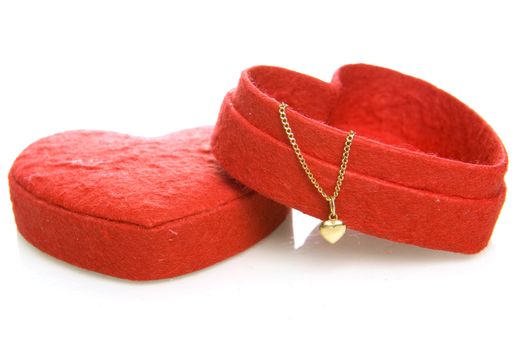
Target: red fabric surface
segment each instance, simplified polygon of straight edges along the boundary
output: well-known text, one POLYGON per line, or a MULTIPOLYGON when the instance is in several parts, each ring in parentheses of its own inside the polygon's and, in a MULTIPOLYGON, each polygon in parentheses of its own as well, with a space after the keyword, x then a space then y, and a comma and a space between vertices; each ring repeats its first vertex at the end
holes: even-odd
POLYGON ((184 130, 160 138, 142 138, 116 133, 92 131, 75 131, 58 134, 39 140, 23 151, 13 164, 9 177, 12 203, 17 225, 22 235, 37 248, 67 262, 87 269, 122 278, 134 280, 148 280, 172 277, 203 268, 245 250, 272 232, 286 217, 288 209, 253 192, 226 175, 216 162, 210 150, 209 139, 212 127, 184 130))
POLYGON ((228 173, 249 187, 276 201, 322 219, 328 216, 328 204, 315 190, 301 168, 289 144, 279 119, 278 106, 282 100, 289 105, 287 112, 289 121, 303 154, 320 184, 330 193, 334 188, 346 134, 350 128, 356 132, 342 189, 337 200, 337 213, 349 228, 379 237, 429 248, 466 253, 477 253, 487 245, 507 192, 503 177, 507 168, 507 156, 504 146, 489 125, 472 110, 447 93, 421 80, 388 69, 361 64, 343 66, 334 74, 332 82, 328 83, 282 68, 262 66, 250 68, 242 73, 238 86, 225 97, 212 140, 212 149, 218 161, 228 173))

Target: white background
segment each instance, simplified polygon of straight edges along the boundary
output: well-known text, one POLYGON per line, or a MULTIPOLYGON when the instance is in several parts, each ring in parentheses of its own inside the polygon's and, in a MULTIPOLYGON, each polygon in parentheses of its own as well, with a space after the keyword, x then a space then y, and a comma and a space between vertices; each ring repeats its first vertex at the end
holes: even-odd
MULTIPOLYGON (((0 225, 0 349, 158 349, 221 348, 264 349, 338 349, 460 349, 524 349, 524 266, 525 231, 523 227, 524 129, 525 96, 524 11, 517 2, 371 2, 245 2, 105 1, 2 1, 0 7, 0 225), (291 219, 256 247, 210 268, 175 279, 146 283, 132 283, 77 269, 39 252, 17 234, 8 197, 7 172, 16 155, 30 143, 43 136, 71 129, 104 129, 151 137, 190 127, 214 123, 224 94, 235 86, 241 70, 256 64, 278 65, 329 80, 337 66, 359 61, 388 67, 425 79, 453 94, 478 111, 500 135, 509 152, 508 195, 489 247, 477 256, 465 256, 397 244, 353 233, 333 247, 312 238, 302 249, 293 250, 291 219)), ((294 234, 309 232, 317 222, 295 212, 294 234)))

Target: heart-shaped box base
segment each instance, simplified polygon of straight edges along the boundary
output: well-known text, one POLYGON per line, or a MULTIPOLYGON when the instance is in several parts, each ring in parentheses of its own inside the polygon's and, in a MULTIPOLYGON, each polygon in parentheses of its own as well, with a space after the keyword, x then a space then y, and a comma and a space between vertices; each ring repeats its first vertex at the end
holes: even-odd
POLYGON ((384 68, 361 64, 343 66, 337 70, 330 83, 278 67, 259 66, 248 69, 242 73, 238 86, 225 97, 212 139, 212 149, 219 163, 232 176, 249 187, 273 200, 324 220, 329 212, 326 202, 312 185, 297 161, 279 117, 280 102, 288 104, 287 117, 301 151, 315 177, 328 193, 334 188, 348 131, 356 131, 342 187, 337 202, 337 214, 349 228, 379 237, 429 248, 466 253, 477 253, 487 245, 505 198, 506 190, 504 178, 507 167, 507 154, 501 141, 489 125, 471 109, 447 93, 421 80, 384 68))
POLYGON ((9 175, 10 190, 16 222, 20 232, 31 244, 52 256, 83 268, 130 280, 148 280, 172 277, 201 269, 245 250, 272 232, 285 219, 289 209, 257 194, 227 176, 216 162, 210 151, 209 140, 212 128, 204 127, 177 132, 160 138, 143 138, 110 132, 82 131, 65 132, 39 140, 24 150, 14 163, 9 175))

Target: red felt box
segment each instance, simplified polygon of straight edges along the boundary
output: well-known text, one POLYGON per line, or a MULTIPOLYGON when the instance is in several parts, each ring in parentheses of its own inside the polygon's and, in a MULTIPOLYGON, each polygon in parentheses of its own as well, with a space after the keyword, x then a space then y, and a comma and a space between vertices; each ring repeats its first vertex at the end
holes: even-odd
POLYGON ((488 124, 471 109, 447 93, 421 80, 388 69, 362 64, 344 66, 336 72, 331 83, 277 67, 257 66, 244 71, 236 88, 226 95, 212 139, 212 147, 217 160, 229 174, 252 189, 282 204, 323 219, 327 218, 328 206, 309 181, 296 159, 281 124, 277 108, 282 101, 288 104, 287 115, 298 144, 312 171, 322 186, 329 192, 334 188, 346 134, 351 129, 356 132, 342 189, 337 200, 337 212, 348 227, 374 236, 429 248, 476 254, 487 245, 505 197, 504 175, 507 168, 507 154, 501 141, 488 124))
POLYGON ((9 175, 11 195, 16 222, 20 232, 34 246, 55 257, 83 268, 122 278, 134 280, 149 280, 176 276, 203 268, 245 250, 272 232, 285 218, 289 209, 259 195, 227 176, 215 160, 210 150, 209 139, 212 129, 206 127, 177 132, 163 137, 148 139, 110 132, 80 131, 65 132, 42 139, 29 146, 15 161, 9 175))

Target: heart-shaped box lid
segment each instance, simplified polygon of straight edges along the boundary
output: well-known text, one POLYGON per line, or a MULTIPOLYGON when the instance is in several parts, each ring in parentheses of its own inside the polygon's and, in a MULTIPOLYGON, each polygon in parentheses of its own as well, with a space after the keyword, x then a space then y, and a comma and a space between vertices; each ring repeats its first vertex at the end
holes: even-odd
POLYGON ((283 221, 288 212, 287 208, 259 195, 227 176, 211 154, 209 143, 212 127, 203 127, 176 132, 159 138, 144 138, 103 131, 73 131, 57 134, 37 141, 24 150, 14 162, 9 175, 11 195, 16 222, 20 232, 34 246, 55 257, 83 268, 122 278, 134 280, 149 280, 176 276, 203 268, 243 251, 269 234, 283 221))

